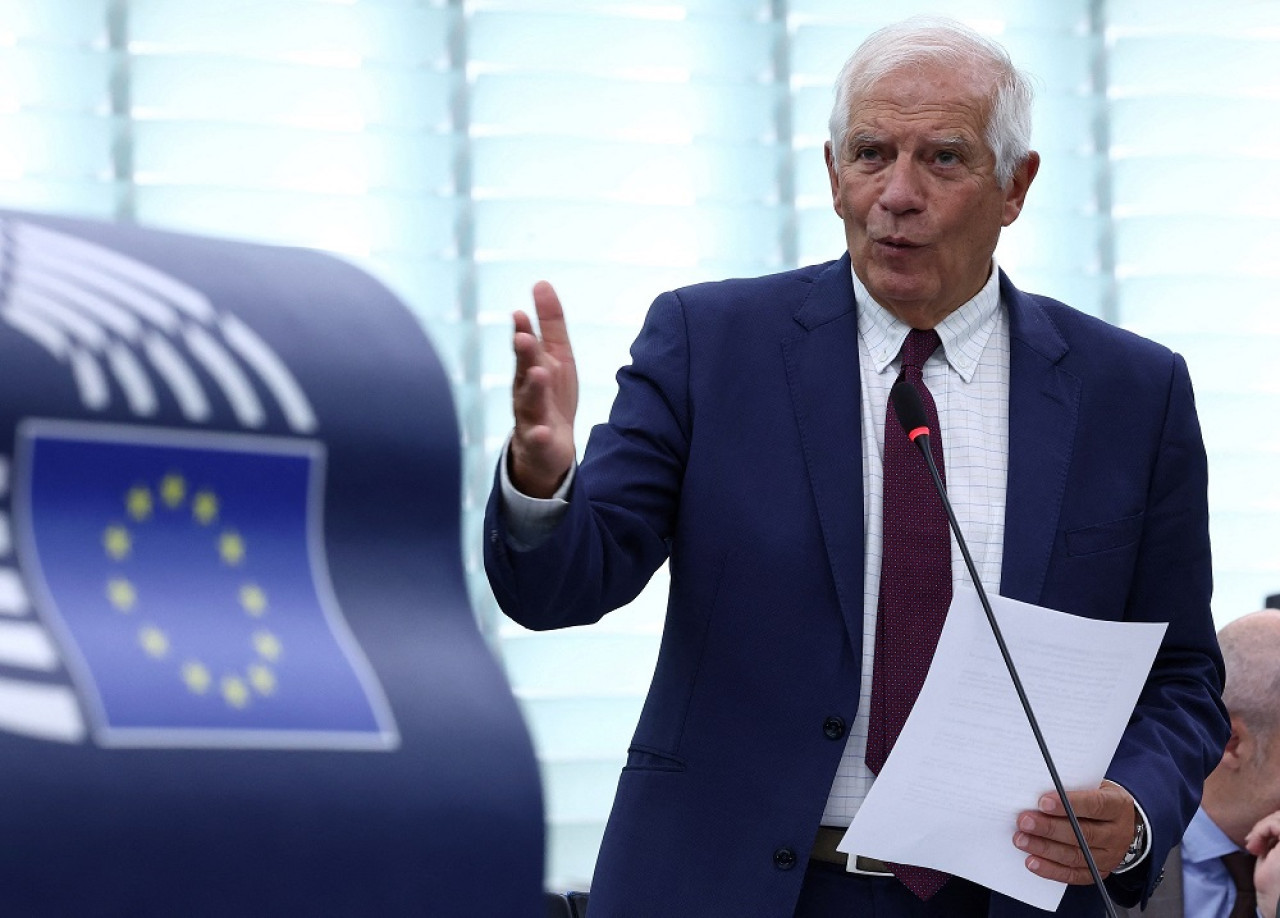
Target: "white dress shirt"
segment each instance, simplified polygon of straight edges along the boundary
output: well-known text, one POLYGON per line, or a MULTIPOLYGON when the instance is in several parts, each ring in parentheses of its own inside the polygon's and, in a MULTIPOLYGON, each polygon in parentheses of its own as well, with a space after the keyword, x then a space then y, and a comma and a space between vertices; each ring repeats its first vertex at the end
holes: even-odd
MULTIPOLYGON (((935 327, 943 344, 923 366, 923 378, 937 406, 948 495, 984 586, 990 594, 998 591, 1002 559, 1008 455, 1009 321, 999 299, 998 272, 993 262, 990 278, 978 294, 935 327)), ((859 705, 822 819, 824 825, 843 827, 851 822, 875 778, 864 762, 868 726, 881 565, 884 437, 888 394, 901 368, 898 353, 911 328, 876 303, 854 274, 860 360, 864 530, 863 663, 859 705)), ((952 540, 952 583, 969 584, 970 577, 954 536, 952 540)))

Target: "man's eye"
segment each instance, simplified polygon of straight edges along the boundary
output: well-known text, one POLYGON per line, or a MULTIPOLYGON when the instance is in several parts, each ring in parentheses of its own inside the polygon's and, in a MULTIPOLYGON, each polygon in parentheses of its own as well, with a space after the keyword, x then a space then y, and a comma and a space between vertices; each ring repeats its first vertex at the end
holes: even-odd
POLYGON ((940 165, 946 166, 957 165, 961 161, 959 155, 951 151, 940 151, 934 159, 940 165))
POLYGON ((874 161, 879 159, 879 152, 873 148, 864 148, 856 149, 853 157, 855 161, 866 162, 874 161))

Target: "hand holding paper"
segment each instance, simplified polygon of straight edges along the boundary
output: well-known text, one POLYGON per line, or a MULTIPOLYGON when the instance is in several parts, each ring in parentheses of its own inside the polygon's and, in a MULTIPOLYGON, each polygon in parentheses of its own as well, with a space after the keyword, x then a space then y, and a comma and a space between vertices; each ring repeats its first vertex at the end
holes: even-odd
MULTIPOLYGON (((939 869, 968 879, 1038 907, 1053 910, 1060 901, 1066 885, 1031 873, 1013 840, 1019 813, 1034 809, 1052 782, 975 592, 958 587, 925 685, 894 749, 840 845, 840 851, 939 869)), ((1067 790, 1099 788, 1165 632, 1162 624, 1111 622, 1082 618, 999 597, 990 597, 991 605, 1059 773, 1067 790)))
MULTIPOLYGON (((1036 810, 1019 814, 1014 844, 1028 855, 1026 862, 1029 869, 1042 877, 1067 883, 1087 884, 1093 881, 1058 795, 1054 792, 1041 796, 1036 810)), ((1068 796, 1102 875, 1106 875, 1121 862, 1134 836, 1134 800, 1123 787, 1104 781, 1100 788, 1068 792, 1068 796)))

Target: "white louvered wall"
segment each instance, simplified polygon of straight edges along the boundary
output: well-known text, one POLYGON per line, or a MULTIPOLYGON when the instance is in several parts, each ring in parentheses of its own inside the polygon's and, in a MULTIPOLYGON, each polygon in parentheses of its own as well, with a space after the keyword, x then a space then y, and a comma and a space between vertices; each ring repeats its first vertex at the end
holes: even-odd
MULTIPOLYGON (((464 547, 479 621, 504 661, 535 738, 547 790, 550 887, 585 885, 656 651, 666 586, 662 575, 637 602, 590 629, 534 636, 500 618, 479 567, 480 515, 509 417, 509 317, 539 277, 555 282, 566 304, 584 378, 579 439, 608 412, 614 374, 656 293, 685 282, 771 271, 838 256, 844 237, 830 206, 822 155, 833 75, 855 44, 886 20, 882 5, 823 0, 0 0, 0 206, 141 222, 148 226, 331 249, 364 264, 406 299, 432 335, 453 379, 465 452, 464 547)), ((1272 366, 1280 341, 1280 126, 1280 0, 955 0, 937 3, 903 0, 891 12, 951 14, 1000 39, 1039 82, 1035 144, 1045 159, 1022 219, 1006 234, 998 258, 1019 284, 1174 345, 1190 362, 1211 457, 1218 622, 1249 612, 1280 587, 1279 380, 1272 366)))

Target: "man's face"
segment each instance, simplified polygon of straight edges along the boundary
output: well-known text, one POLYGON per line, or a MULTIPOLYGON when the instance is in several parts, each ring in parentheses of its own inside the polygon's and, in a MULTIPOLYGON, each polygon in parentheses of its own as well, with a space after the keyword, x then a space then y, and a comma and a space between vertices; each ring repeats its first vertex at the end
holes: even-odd
POLYGON ((1255 735, 1253 739, 1254 746, 1243 757, 1239 783, 1243 793, 1250 799, 1248 805, 1253 821, 1280 809, 1280 731, 1276 731, 1269 737, 1261 740, 1255 735))
POLYGON ((984 137, 988 114, 987 82, 970 71, 928 65, 894 70, 876 82, 866 94, 853 100, 844 150, 826 152, 834 208, 843 221, 854 271, 872 296, 902 320, 918 328, 930 328, 977 293, 986 281, 1000 229, 1016 220, 1039 163, 1035 153, 1017 169, 1007 188, 1000 188, 995 177, 995 158, 984 137))

